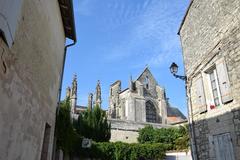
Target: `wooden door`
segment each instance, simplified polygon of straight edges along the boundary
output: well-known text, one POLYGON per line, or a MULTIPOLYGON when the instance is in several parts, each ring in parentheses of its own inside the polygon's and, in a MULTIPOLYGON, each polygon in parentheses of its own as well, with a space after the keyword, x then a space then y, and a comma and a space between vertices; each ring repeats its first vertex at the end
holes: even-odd
POLYGON ((233 149, 232 142, 231 138, 230 133, 223 133, 225 134, 221 134, 213 136, 214 145, 216 157, 216 160, 235 160, 234 155, 233 149))

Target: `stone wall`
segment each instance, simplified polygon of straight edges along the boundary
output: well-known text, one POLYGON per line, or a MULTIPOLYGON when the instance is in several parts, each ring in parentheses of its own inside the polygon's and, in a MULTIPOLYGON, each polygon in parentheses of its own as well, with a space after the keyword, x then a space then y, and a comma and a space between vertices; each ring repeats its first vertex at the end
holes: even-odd
POLYGON ((0 100, 1 104, 0 111, 0 160, 35 160, 40 159, 42 147, 45 126, 46 122, 50 127, 50 136, 48 152, 49 153, 47 159, 51 159, 51 152, 53 139, 55 119, 55 113, 57 105, 57 97, 64 50, 65 38, 62 21, 60 13, 58 0, 44 1, 23 0, 22 10, 14 39, 14 44, 9 48, 1 38, 0 41, 0 52, 1 56, 0 65, 0 100))
POLYGON ((154 123, 149 123, 132 121, 128 121, 112 119, 107 120, 111 123, 111 137, 110 141, 113 142, 119 141, 129 143, 137 143, 138 131, 139 129, 143 128, 147 125, 151 125, 155 128, 172 127, 169 125, 165 125, 154 123))
POLYGON ((240 159, 240 143, 240 118, 239 114, 240 110, 240 43, 240 0, 215 0, 211 1, 203 0, 193 0, 182 25, 180 31, 186 75, 188 79, 187 83, 188 101, 190 113, 189 116, 192 129, 192 144, 196 143, 196 147, 193 146, 194 156, 200 160, 217 159, 216 151, 216 147, 213 140, 214 136, 229 133, 231 137, 235 159, 240 159), (226 69, 231 91, 230 93, 233 100, 228 103, 222 103, 217 107, 213 109, 211 108, 212 100, 212 94, 207 73, 207 70, 217 64, 215 63, 221 59, 225 60, 226 69), (198 89, 194 84, 200 76, 201 78, 204 91, 204 96, 206 100, 206 110, 200 114, 197 100, 199 97, 195 94, 198 89))

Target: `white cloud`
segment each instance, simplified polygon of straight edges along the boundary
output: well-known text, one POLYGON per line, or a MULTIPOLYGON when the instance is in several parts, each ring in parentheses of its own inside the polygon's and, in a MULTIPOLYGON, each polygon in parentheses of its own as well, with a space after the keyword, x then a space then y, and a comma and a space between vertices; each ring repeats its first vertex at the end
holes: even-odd
MULTIPOLYGON (((122 60, 127 59, 134 56, 139 56, 150 57, 146 55, 150 55, 153 56, 149 58, 144 62, 137 62, 140 63, 146 63, 150 65, 159 66, 165 63, 166 59, 170 59, 172 54, 171 50, 176 50, 175 48, 180 45, 177 39, 177 34, 172 32, 178 32, 174 29, 176 24, 175 15, 179 11, 175 11, 174 13, 169 12, 169 7, 163 1, 153 0, 150 5, 150 0, 143 3, 142 11, 144 14, 138 17, 138 20, 134 21, 132 25, 133 26, 132 30, 128 36, 122 41, 113 47, 106 56, 106 59, 111 61, 118 60, 122 60), (145 4, 148 2, 149 4, 145 4), (146 49, 143 48, 146 47, 146 49)), ((141 7, 137 7, 136 12, 137 12, 141 7)), ((137 64, 134 66, 143 66, 137 64)))

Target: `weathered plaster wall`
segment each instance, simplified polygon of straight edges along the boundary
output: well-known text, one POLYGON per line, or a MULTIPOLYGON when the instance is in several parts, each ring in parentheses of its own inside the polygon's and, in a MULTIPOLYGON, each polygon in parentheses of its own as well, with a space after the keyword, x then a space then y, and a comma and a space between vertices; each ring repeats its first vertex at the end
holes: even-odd
POLYGON ((0 100, 1 104, 0 111, 0 159, 3 160, 35 160, 40 159, 45 125, 47 122, 51 127, 51 132, 48 159, 50 159, 53 139, 55 116, 55 112, 57 104, 57 94, 58 90, 64 50, 65 39, 58 1, 56 0, 47 1, 47 0, 40 1, 24 0, 22 10, 21 16, 16 33, 13 46, 9 49, 1 39, 0 41, 0 52, 1 56, 0 63, 0 100))
POLYGON ((211 159, 216 159, 215 150, 213 143, 213 135, 230 132, 234 149, 235 159, 240 159, 240 95, 240 26, 240 0, 215 0, 211 1, 203 0, 194 0, 190 8, 187 16, 180 32, 181 39, 183 50, 183 54, 185 66, 186 74, 189 79, 188 82, 187 91, 191 90, 191 94, 187 95, 190 97, 189 102, 190 106, 192 102, 193 113, 190 112, 190 119, 192 115, 195 123, 195 127, 198 158, 201 160, 211 159), (226 104, 222 104, 218 107, 214 109, 210 109, 211 100, 211 96, 208 82, 205 71, 221 58, 225 59, 233 101, 226 104), (200 75, 203 79, 203 84, 205 92, 205 96, 207 105, 207 112, 200 114, 197 112, 198 108, 194 105, 197 98, 194 93, 196 89, 193 87, 195 81, 200 75))

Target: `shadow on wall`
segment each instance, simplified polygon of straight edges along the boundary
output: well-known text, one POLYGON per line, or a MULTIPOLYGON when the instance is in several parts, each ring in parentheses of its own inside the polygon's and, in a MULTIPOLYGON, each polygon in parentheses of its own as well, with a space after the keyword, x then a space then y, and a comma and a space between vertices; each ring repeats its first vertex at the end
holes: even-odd
MULTIPOLYGON (((229 160, 240 160, 240 152, 239 154, 240 146, 240 109, 235 109, 230 111, 230 108, 218 107, 203 113, 198 113, 194 115, 194 122, 190 126, 191 131, 191 136, 192 154, 196 156, 198 160, 213 159, 220 160, 222 156, 229 160)), ((171 160, 170 158, 166 160, 171 160)))
POLYGON ((165 160, 192 160, 191 156, 185 155, 187 156, 167 156, 165 160))

